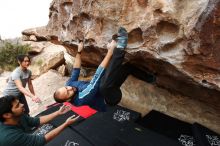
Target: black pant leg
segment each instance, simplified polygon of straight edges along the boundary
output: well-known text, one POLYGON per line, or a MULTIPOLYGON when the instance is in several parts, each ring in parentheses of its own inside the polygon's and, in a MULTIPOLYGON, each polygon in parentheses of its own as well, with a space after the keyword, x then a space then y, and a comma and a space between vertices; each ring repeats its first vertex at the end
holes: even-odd
POLYGON ((151 83, 155 82, 156 79, 154 75, 147 72, 139 69, 130 63, 122 64, 124 59, 125 51, 118 48, 117 47, 114 51, 113 56, 111 60, 108 68, 107 68, 105 73, 101 80, 100 87, 100 92, 105 99, 106 103, 110 105, 115 105, 119 103, 121 99, 122 95, 120 88, 121 86, 124 82, 129 74, 131 74, 137 78, 144 81, 151 83))
POLYGON ((113 53, 113 55, 110 61, 108 68, 107 68, 105 73, 101 80, 101 86, 107 88, 109 88, 115 86, 114 82, 118 79, 118 75, 119 75, 121 70, 123 61, 124 59, 125 51, 121 49, 117 48, 116 47, 113 53))
POLYGON ((121 86, 124 82, 126 80, 127 76, 131 74, 132 75, 137 78, 143 81, 150 83, 152 83, 156 81, 156 76, 151 73, 140 69, 133 65, 129 63, 126 63, 117 68, 113 74, 108 74, 108 76, 106 76, 106 79, 104 83, 105 83, 107 88, 110 87, 115 87, 120 88, 121 86))
POLYGON ((100 87, 100 92, 105 99, 105 102, 110 105, 115 105, 119 103, 117 102, 120 102, 122 95, 120 88, 120 87, 117 82, 117 81, 120 77, 119 76, 121 72, 122 68, 122 64, 124 59, 125 52, 124 49, 116 48, 115 48, 114 52, 109 64, 108 68, 107 68, 105 73, 101 80, 100 87))

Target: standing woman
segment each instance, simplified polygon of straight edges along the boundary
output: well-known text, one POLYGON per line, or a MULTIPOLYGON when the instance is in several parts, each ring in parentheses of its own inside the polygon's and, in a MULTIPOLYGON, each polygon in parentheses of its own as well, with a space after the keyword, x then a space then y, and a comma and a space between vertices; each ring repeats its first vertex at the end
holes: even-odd
POLYGON ((25 95, 31 97, 33 102, 39 103, 41 102, 40 98, 38 98, 35 94, 31 79, 31 72, 28 68, 30 64, 30 59, 28 55, 18 55, 17 58, 18 64, 19 62, 19 67, 16 68, 12 73, 10 77, 7 85, 4 91, 3 90, 3 95, 12 95, 18 97, 19 101, 24 104, 25 112, 27 114, 29 114, 29 108, 26 100, 25 95), (27 83, 28 83, 29 92, 26 88, 25 88, 27 83))

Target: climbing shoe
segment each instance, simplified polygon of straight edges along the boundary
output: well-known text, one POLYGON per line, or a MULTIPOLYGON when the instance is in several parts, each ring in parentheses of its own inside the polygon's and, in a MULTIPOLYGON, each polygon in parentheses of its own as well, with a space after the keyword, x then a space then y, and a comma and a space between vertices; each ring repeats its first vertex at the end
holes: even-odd
POLYGON ((120 27, 118 31, 117 44, 117 48, 121 48, 122 49, 126 48, 128 41, 128 34, 125 28, 121 27, 120 27))

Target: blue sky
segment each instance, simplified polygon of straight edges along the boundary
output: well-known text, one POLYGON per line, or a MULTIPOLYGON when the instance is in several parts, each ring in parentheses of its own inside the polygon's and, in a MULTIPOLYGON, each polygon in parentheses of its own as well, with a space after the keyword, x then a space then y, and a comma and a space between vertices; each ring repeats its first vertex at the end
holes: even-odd
POLYGON ((48 14, 49 16, 49 7, 52 0, 0 0, 0 35, 3 39, 8 38, 12 38, 21 36, 21 32, 25 29, 41 26, 45 26, 48 23, 49 19, 48 14))

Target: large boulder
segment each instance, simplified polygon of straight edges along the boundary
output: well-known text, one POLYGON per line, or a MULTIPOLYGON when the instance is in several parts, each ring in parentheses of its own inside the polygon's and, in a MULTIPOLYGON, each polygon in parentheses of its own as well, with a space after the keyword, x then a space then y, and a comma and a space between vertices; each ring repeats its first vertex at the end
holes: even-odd
POLYGON ((24 45, 29 45, 30 47, 30 51, 29 49, 28 54, 32 55, 36 55, 41 53, 45 47, 49 47, 47 46, 51 45, 51 43, 46 41, 39 42, 29 41, 21 41, 21 44, 24 45))
POLYGON ((187 97, 179 95, 174 95, 166 90, 157 87, 151 84, 142 81, 130 75, 122 86, 123 97, 120 103, 123 106, 132 109, 141 113, 145 115, 153 109, 167 114, 178 119, 192 123, 196 122, 201 123, 207 127, 215 131, 220 132, 220 128, 219 123, 220 119, 219 108, 213 108, 209 105, 203 102, 187 97))
POLYGON ((31 100, 29 97, 26 97, 30 110, 30 114, 34 116, 35 115, 41 112, 46 109, 47 106, 52 104, 56 102, 54 101, 53 97, 53 94, 55 90, 63 86, 65 86, 64 85, 68 78, 66 77, 61 76, 57 71, 53 70, 49 70, 49 71, 43 74, 39 77, 34 80, 33 79, 33 84, 35 91, 36 96, 37 96, 42 100, 42 104, 38 104, 32 101, 31 100))
POLYGON ((8 81, 9 75, 10 77, 11 72, 7 72, 3 71, 4 72, 0 73, 0 97, 3 96, 3 91, 8 81))
MULTIPOLYGON (((181 99, 187 100, 181 106, 185 107, 184 104, 189 104, 189 106, 194 106, 194 100, 205 104, 207 111, 200 110, 201 108, 195 109, 191 108, 191 113, 204 114, 196 112, 196 110, 212 113, 214 117, 219 117, 220 112, 220 74, 219 70, 220 66, 220 61, 219 57, 220 53, 220 0, 183 0, 179 1, 173 0, 107 0, 53 0, 50 6, 49 23, 44 27, 36 28, 23 31, 24 35, 33 40, 32 34, 36 36, 36 41, 47 39, 54 43, 64 45, 67 49, 68 53, 74 56, 77 50, 76 44, 78 40, 84 40, 86 47, 82 54, 83 65, 94 67, 98 66, 106 52, 106 45, 121 25, 128 30, 129 35, 128 46, 126 50, 126 60, 138 67, 144 70, 154 72, 157 76, 156 86, 168 90, 174 97, 165 92, 159 92, 164 98, 164 102, 159 102, 161 109, 174 115, 175 114, 169 107, 171 102, 166 97, 177 103, 183 101, 178 99, 181 94, 181 99), (213 111, 216 111, 215 115, 213 111)), ((145 84, 140 87, 140 99, 136 99, 139 104, 144 100, 148 100, 149 95, 143 89, 147 88, 145 84)), ((151 104, 144 104, 140 107, 144 107, 146 113, 146 106, 152 107, 157 100, 152 100, 151 104)), ((133 96, 134 90, 127 90, 124 94, 129 97, 133 96)), ((181 114, 182 118, 187 117, 190 119, 191 115, 187 114, 181 114)), ((136 84, 136 82, 132 82, 126 85, 136 84)), ((185 111, 180 108, 180 113, 185 111)), ((134 107, 138 110, 139 106, 134 107)), ((214 123, 219 126, 218 122, 214 123)), ((178 111, 178 108, 173 109, 178 111)), ((159 89, 154 91, 156 93, 159 89)))
POLYGON ((76 51, 76 40, 84 40, 86 44, 86 49, 83 56, 84 63, 90 66, 97 66, 100 62, 105 52, 106 44, 112 37, 116 33, 119 26, 123 26, 129 31, 129 38, 127 52, 127 57, 130 62, 143 69, 157 73, 158 78, 157 85, 177 93, 197 99, 218 106, 220 102, 220 92, 219 73, 220 61, 218 57, 220 53, 218 39, 219 41, 219 16, 220 0, 211 1, 207 0, 197 0, 192 1, 188 0, 180 1, 152 0, 135 0, 129 1, 125 0, 119 1, 115 0, 105 1, 98 0, 94 1, 90 0, 58 0, 54 0, 50 6, 50 19, 47 26, 26 30, 22 33, 29 36, 34 35, 39 38, 49 38, 52 42, 66 44, 69 53, 74 55, 76 51))
POLYGON ((38 55, 32 58, 32 66, 31 64, 30 69, 32 72, 33 78, 35 78, 46 72, 51 69, 55 69, 66 61, 64 59, 64 54, 65 48, 59 45, 50 44, 50 45, 44 48, 42 52, 38 55))

